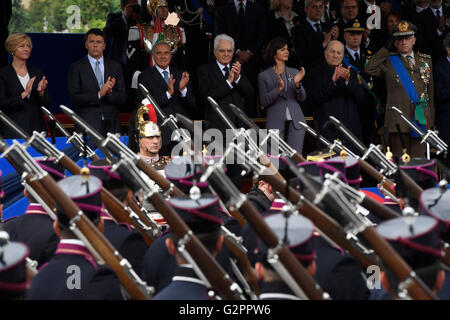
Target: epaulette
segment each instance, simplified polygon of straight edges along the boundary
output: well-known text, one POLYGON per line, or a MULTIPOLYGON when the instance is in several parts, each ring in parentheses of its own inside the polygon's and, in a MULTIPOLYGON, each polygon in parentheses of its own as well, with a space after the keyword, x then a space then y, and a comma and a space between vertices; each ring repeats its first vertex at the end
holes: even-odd
POLYGON ((163 163, 167 164, 168 163, 171 161, 171 157, 169 156, 163 156, 160 158, 160 162, 163 163))
POLYGON ((10 217, 1 221, 2 223, 6 223, 11 221, 17 218, 19 216, 12 216, 14 217, 10 217))
POLYGON ((372 52, 370 50, 366 50, 366 51, 368 55, 372 55, 372 52))
POLYGON ((431 59, 431 56, 428 54, 421 53, 417 52, 418 55, 424 58, 431 59))

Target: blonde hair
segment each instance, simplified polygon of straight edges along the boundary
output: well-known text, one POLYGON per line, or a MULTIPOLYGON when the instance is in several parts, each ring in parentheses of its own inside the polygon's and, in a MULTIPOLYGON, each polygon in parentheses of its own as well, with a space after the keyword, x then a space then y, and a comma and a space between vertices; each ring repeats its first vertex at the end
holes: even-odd
POLYGON ((31 38, 27 35, 23 33, 14 33, 10 35, 9 35, 5 42, 5 49, 12 55, 13 53, 19 45, 21 43, 26 40, 28 40, 30 44, 32 48, 32 43, 31 38))
POLYGON ((281 3, 280 5, 280 0, 270 0, 270 4, 269 11, 276 11, 280 9, 281 3))

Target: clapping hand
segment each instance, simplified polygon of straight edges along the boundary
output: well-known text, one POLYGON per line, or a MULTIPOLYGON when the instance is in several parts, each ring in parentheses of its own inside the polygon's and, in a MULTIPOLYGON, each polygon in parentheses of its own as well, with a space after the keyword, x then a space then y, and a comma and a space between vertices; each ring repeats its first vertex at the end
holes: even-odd
POLYGON ((234 81, 235 81, 239 78, 241 70, 241 64, 239 62, 235 62, 232 66, 231 71, 231 73, 234 73, 234 81))
POLYGON ((341 78, 343 78, 347 83, 350 79, 350 68, 352 67, 348 66, 347 68, 342 67, 342 64, 338 69, 340 70, 338 71, 341 78))
POLYGON ((299 72, 295 75, 294 80, 295 85, 298 86, 299 82, 303 79, 305 75, 305 71, 304 67, 302 67, 299 72))
POLYGON ((171 74, 168 81, 168 87, 167 91, 171 97, 172 95, 173 97, 174 91, 174 86, 175 80, 172 74, 171 74))
POLYGON ((115 86, 116 80, 115 78, 108 77, 107 81, 104 83, 100 90, 99 94, 101 98, 102 98, 108 94, 111 94, 112 92, 113 87, 115 86))
POLYGON ((280 75, 280 74, 277 73, 278 87, 278 91, 280 92, 284 89, 285 85, 283 80, 280 75))
POLYGON ((36 76, 34 76, 28 81, 26 86, 25 91, 23 91, 21 95, 22 99, 26 99, 24 98, 30 95, 32 90, 33 84, 36 78, 36 76))
POLYGON ((43 96, 47 87, 48 83, 44 75, 43 77, 40 82, 39 82, 37 87, 37 91, 40 96, 43 96))
POLYGON ((184 89, 185 89, 187 84, 188 84, 189 80, 189 74, 187 72, 183 72, 182 75, 181 79, 179 83, 179 89, 181 93, 184 89))

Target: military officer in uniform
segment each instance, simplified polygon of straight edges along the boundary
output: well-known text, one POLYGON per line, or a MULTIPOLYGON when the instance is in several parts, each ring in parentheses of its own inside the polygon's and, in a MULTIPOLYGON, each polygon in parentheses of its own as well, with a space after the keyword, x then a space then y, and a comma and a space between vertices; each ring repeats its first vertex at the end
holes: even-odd
POLYGON ((365 145, 369 145, 376 134, 375 121, 376 103, 377 99, 372 90, 373 83, 372 78, 366 74, 364 69, 371 57, 371 52, 361 45, 365 29, 361 24, 358 19, 347 21, 343 29, 343 35, 345 42, 345 48, 343 61, 347 66, 351 66, 356 71, 359 84, 365 88, 365 95, 364 102, 359 105, 359 115, 362 129, 363 127, 363 141, 365 145))
MULTIPOLYGON (((0 231, 0 257, 1 255, 0 264, 0 300, 15 300, 24 299, 27 290, 29 286, 29 280, 31 275, 27 273, 26 260, 30 249, 23 243, 10 241, 8 233, 5 231, 0 231)), ((1 212, 1 205, 0 207, 0 214, 1 212)))
MULTIPOLYGON (((384 238, 397 252, 413 270, 422 281, 435 293, 440 291, 445 281, 445 273, 441 266, 441 259, 442 255, 441 246, 441 238, 439 232, 438 221, 428 216, 420 216, 416 217, 401 217, 389 220, 380 224, 377 228, 378 234, 384 238)), ((374 300, 397 299, 407 299, 399 289, 400 284, 397 278, 388 270, 380 272, 380 280, 385 290, 374 290, 370 298, 374 300)))
POLYGON ((434 92, 431 56, 414 52, 413 47, 416 40, 415 36, 417 28, 408 21, 401 21, 393 27, 392 39, 372 57, 366 66, 365 70, 367 74, 377 77, 383 77, 386 83, 387 91, 387 97, 385 117, 385 125, 388 129, 390 135, 391 147, 394 156, 398 157, 402 153, 401 134, 411 157, 424 157, 425 151, 425 144, 420 144, 420 140, 398 116, 390 107, 394 106, 402 111, 404 115, 424 130, 432 128, 435 120, 434 97, 434 92), (393 40, 396 52, 389 52, 393 40), (400 131, 396 128, 398 123, 400 127, 400 131))
MULTIPOLYGON (((311 276, 314 276, 316 269, 314 243, 314 225, 310 220, 300 215, 285 216, 281 212, 265 216, 266 223, 270 226, 279 239, 283 241, 311 276)), ((259 298, 262 300, 300 300, 300 298, 294 294, 290 288, 283 280, 268 261, 268 250, 261 240, 258 240, 258 262, 255 263, 255 269, 259 279, 263 281, 260 285, 260 294, 259 298)))
MULTIPOLYGON (((141 159, 145 161, 150 166, 164 176, 164 168, 171 160, 170 156, 161 156, 159 155, 162 145, 162 138, 161 131, 158 126, 156 112, 153 107, 147 99, 144 99, 136 114, 134 129, 131 134, 130 144, 132 140, 138 145, 138 153, 141 159)), ((162 216, 156 210, 151 202, 146 200, 142 200, 145 209, 151 214, 151 218, 161 225, 166 225, 166 224, 162 216)), ((157 183, 149 178, 145 173, 141 172, 142 177, 153 190, 162 193, 163 191, 157 183)))
MULTIPOLYGON (((218 196, 206 196, 196 200, 181 198, 173 198, 169 200, 169 204, 173 207, 180 216, 202 243, 209 252, 214 256, 222 249, 224 239, 220 231, 222 220, 220 217, 220 208, 218 196)), ((216 293, 204 282, 194 270, 192 265, 188 263, 178 251, 178 243, 179 239, 173 234, 169 234, 165 241, 168 252, 176 258, 177 266, 171 283, 160 292, 154 296, 154 300, 211 300, 216 299, 216 293)), ((158 263, 165 263, 163 260, 158 263)))
MULTIPOLYGON (((135 271, 140 277, 142 272, 142 265, 143 257, 147 249, 147 246, 142 235, 137 230, 133 229, 126 223, 117 223, 107 211, 102 211, 100 215, 104 225, 104 235, 121 254, 125 258, 129 261, 135 271)), ((115 173, 111 171, 112 165, 108 163, 106 159, 102 159, 95 161, 93 161, 88 165, 91 175, 99 178, 102 182, 104 188, 117 196, 119 200, 125 203, 129 195, 129 190, 119 176, 115 173)))

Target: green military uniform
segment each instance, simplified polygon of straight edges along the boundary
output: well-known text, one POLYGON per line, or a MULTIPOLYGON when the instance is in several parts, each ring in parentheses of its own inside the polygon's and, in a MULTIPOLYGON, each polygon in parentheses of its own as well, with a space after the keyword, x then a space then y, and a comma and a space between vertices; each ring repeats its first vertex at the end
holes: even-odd
MULTIPOLYGON (((429 55, 413 52, 415 63, 412 67, 401 54, 389 52, 386 48, 381 48, 371 59, 366 66, 365 70, 367 74, 377 77, 384 77, 387 89, 387 97, 385 119, 385 126, 387 126, 390 134, 399 134, 396 124, 399 124, 401 133, 405 133, 404 138, 410 138, 409 142, 418 146, 419 138, 415 138, 409 137, 410 129, 398 116, 390 107, 394 106, 401 110, 406 117, 412 121, 415 115, 415 108, 414 104, 410 99, 394 67, 389 59, 389 55, 398 55, 401 61, 405 67, 413 83, 418 95, 419 99, 426 98, 428 102, 425 109, 426 129, 430 129, 434 124, 435 119, 434 100, 434 92, 431 57, 429 55)), ((411 31, 412 25, 408 24, 408 29, 403 32, 398 32, 401 35, 411 31)), ((398 24, 394 28, 394 40, 396 30, 398 31, 398 24)), ((393 150, 394 154, 398 155, 400 150, 393 150)), ((412 155, 423 156, 423 154, 413 154, 416 153, 412 150, 412 155)), ((414 32, 409 34, 414 36, 414 32)), ((406 143, 408 147, 408 141, 406 143)))

